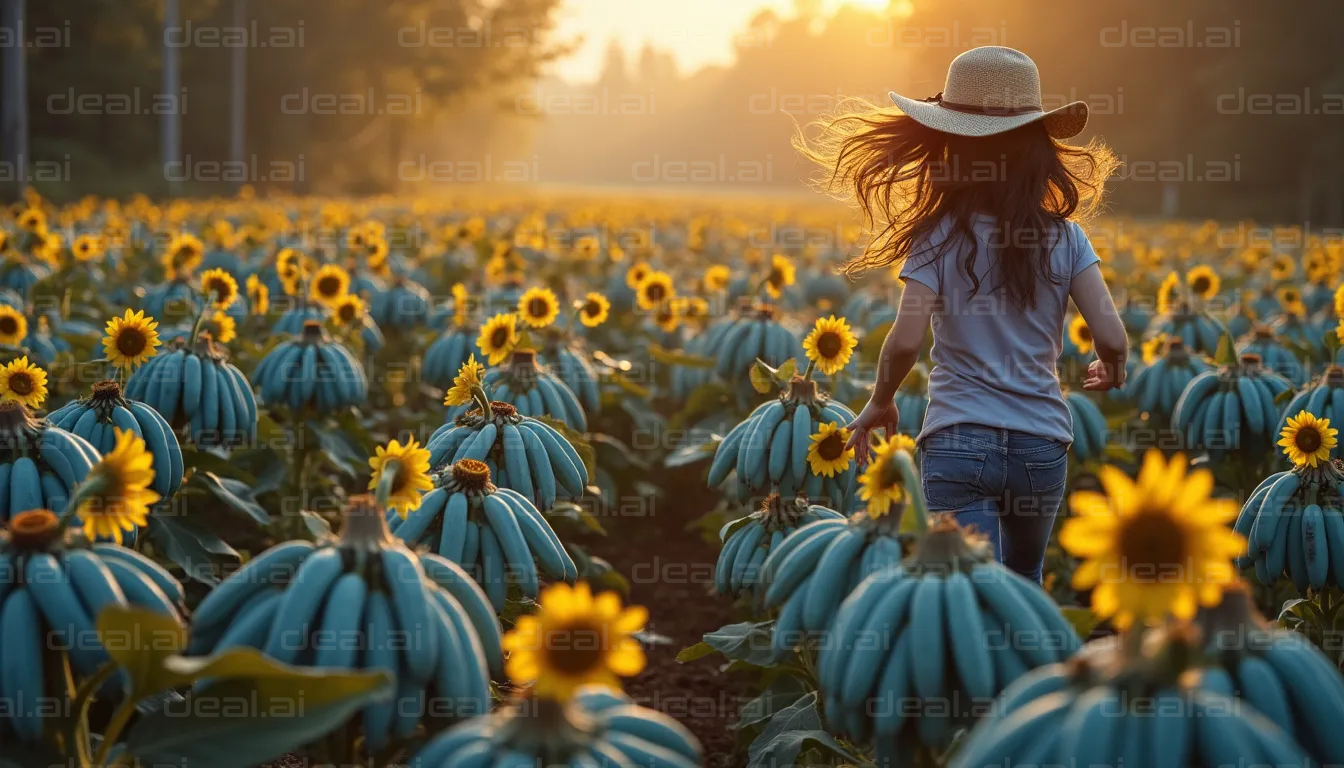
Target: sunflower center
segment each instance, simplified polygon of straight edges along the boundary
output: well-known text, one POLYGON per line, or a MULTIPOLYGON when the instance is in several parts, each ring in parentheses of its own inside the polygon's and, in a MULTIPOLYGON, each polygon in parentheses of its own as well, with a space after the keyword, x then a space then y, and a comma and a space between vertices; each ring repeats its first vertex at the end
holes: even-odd
POLYGON ((590 317, 597 317, 601 312, 601 305, 595 301, 588 301, 583 305, 582 310, 583 314, 590 317))
POLYGON ((569 676, 579 676, 600 666, 606 653, 602 627, 581 618, 549 630, 544 633, 544 652, 547 662, 545 667, 569 676))
POLYGON ((452 465, 451 472, 454 480, 465 489, 475 491, 485 490, 491 483, 491 475, 489 467, 483 462, 471 459, 462 459, 452 465))
POLYGON ((1185 551, 1184 543, 1185 535, 1179 526, 1167 514, 1160 512, 1142 512, 1124 526, 1119 535, 1119 550, 1126 569, 1133 573, 1138 567, 1151 578, 1154 569, 1180 565, 1184 559, 1185 551))
POLYGON ((331 276, 327 276, 318 280, 317 286, 319 293, 325 296, 332 296, 336 295, 340 292, 341 282, 339 278, 331 276))
POLYGON ((843 340, 840 335, 834 332, 825 332, 818 337, 816 347, 820 355, 824 358, 830 359, 838 356, 841 352, 843 348, 843 340))
POLYGON ((18 329, 18 323, 15 317, 11 315, 0 316, 0 333, 11 335, 17 333, 18 329))
POLYGON ((1320 432, 1314 427, 1300 427, 1294 438, 1296 446, 1304 453, 1311 454, 1320 449, 1322 445, 1322 437, 1320 432))
POLYGON ((549 314, 550 306, 546 299, 539 297, 534 297, 528 303, 527 308, 528 312, 531 317, 540 318, 547 316, 549 314))
POLYGON ((145 335, 137 329, 131 328, 123 328, 118 335, 116 341, 116 348, 122 354, 128 356, 135 356, 140 354, 145 350, 147 343, 145 335))
POLYGON ((1194 292, 1201 294, 1208 292, 1211 287, 1211 281, 1207 276, 1201 275, 1192 280, 1191 286, 1194 292))
POLYGON ((645 292, 647 298, 654 302, 660 302, 666 295, 665 287, 660 283, 654 282, 647 287, 645 292))
POLYGON ((30 374, 24 371, 18 371, 11 374, 8 382, 8 386, 11 391, 18 395, 28 395, 32 393, 35 387, 34 382, 30 374))
POLYGON ((1081 326, 1078 330, 1078 335, 1080 339, 1086 342, 1090 342, 1092 340, 1092 336, 1090 330, 1087 326, 1081 326))
POLYGON ((226 298, 230 293, 228 286, 223 280, 213 279, 206 283, 205 290, 209 294, 219 298, 226 298))
POLYGON ((19 513, 12 518, 8 526, 12 540, 17 544, 27 547, 41 546, 55 540, 60 534, 60 522, 58 517, 49 510, 39 509, 19 513))
POLYGON ((346 323, 354 322, 352 321, 356 318, 354 305, 346 303, 341 306, 338 311, 338 316, 340 320, 346 323))
POLYGON ((505 347, 512 335, 507 327, 502 326, 495 329, 491 334, 490 339, 492 346, 499 348, 505 347))
POLYGON ((842 437, 839 432, 833 432, 818 443, 817 452, 820 457, 828 461, 834 461, 840 459, 844 452, 845 441, 842 437))
POLYGON ((777 268, 772 268, 769 275, 768 280, 772 285, 778 286, 784 282, 784 276, 782 271, 777 268))

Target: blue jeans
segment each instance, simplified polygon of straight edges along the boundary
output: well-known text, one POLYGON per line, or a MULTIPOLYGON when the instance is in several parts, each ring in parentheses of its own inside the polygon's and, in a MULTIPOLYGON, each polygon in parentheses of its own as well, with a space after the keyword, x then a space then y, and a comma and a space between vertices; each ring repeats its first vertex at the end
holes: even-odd
POLYGON ((990 540, 998 560, 1024 577, 1040 582, 1044 555, 1065 488, 1067 472, 1067 445, 1058 441, 1021 432, 967 424, 945 428, 926 437, 920 446, 922 486, 930 511, 954 512, 961 526, 976 528, 990 540))

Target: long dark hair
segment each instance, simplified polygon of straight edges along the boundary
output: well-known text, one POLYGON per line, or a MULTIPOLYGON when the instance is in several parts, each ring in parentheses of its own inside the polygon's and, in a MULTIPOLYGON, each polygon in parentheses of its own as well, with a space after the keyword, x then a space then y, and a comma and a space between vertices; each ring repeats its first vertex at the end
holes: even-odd
MULTIPOLYGON (((861 109, 814 123, 820 134, 809 140, 801 130, 794 137, 795 148, 827 170, 818 186, 858 203, 872 236, 863 252, 845 263, 843 271, 851 277, 905 260, 948 218, 954 234, 962 234, 974 245, 972 225, 977 214, 993 215, 999 228, 994 240, 1000 259, 1002 287, 1017 308, 1034 308, 1038 279, 1058 284, 1064 279, 1052 272, 1049 254, 1067 219, 1087 219, 1100 208, 1104 183, 1119 164, 1109 149, 1095 140, 1085 146, 1064 145, 1049 136, 1041 120, 992 136, 966 137, 933 130, 892 109, 880 109, 861 102, 861 109)), ((974 270, 977 250, 974 246, 960 264, 977 293, 981 283, 974 270)), ((934 258, 959 238, 948 236, 934 258)))

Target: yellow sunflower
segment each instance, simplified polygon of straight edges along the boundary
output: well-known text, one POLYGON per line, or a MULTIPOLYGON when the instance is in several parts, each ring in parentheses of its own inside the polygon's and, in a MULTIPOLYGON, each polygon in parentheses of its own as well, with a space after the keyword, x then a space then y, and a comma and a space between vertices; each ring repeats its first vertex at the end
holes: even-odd
POLYGON ((520 685, 534 682, 533 691, 537 696, 564 701, 585 684, 599 684, 619 688, 619 677, 631 677, 642 671, 646 662, 644 652, 634 634, 642 630, 647 622, 648 612, 641 606, 623 607, 616 593, 606 592, 593 596, 587 583, 582 582, 573 587, 559 582, 541 593, 538 613, 520 617, 513 628, 502 638, 502 647, 509 655, 505 668, 511 680, 520 685))
POLYGON ((209 332, 213 340, 224 345, 235 339, 237 335, 235 319, 223 312, 216 310, 202 324, 202 330, 209 332))
POLYGON ((456 283, 451 288, 451 294, 453 298, 453 316, 454 324, 459 327, 465 326, 469 321, 471 306, 471 298, 467 287, 461 283, 456 283))
POLYGON ((204 272, 201 277, 201 283, 202 293, 209 299, 212 307, 218 310, 226 309, 233 304, 239 293, 237 280, 224 269, 214 268, 204 272))
POLYGON ((582 301, 575 301, 575 307, 578 311, 580 322, 586 327, 592 328, 600 325, 608 319, 610 311, 610 302, 603 294, 595 292, 589 292, 582 301))
POLYGON ((1279 281, 1290 279, 1296 273, 1296 263, 1294 259, 1287 254, 1281 253, 1274 256, 1270 272, 1272 279, 1279 281))
POLYGON ((1289 314, 1302 315, 1306 314, 1306 308, 1301 293, 1297 288, 1289 286, 1279 288, 1276 292, 1277 298, 1284 312, 1289 314))
POLYGON ((651 268, 646 263, 635 263, 628 268, 625 276, 626 284, 633 289, 637 289, 640 284, 651 271, 651 268))
POLYGON ((477 346, 487 356, 488 365, 497 365, 508 356, 518 341, 517 316, 511 313, 502 313, 496 315, 486 322, 482 328, 477 341, 477 346))
POLYGON ((722 265, 712 265, 705 270, 703 281, 705 290, 708 291, 721 291, 726 289, 729 285, 731 281, 731 271, 729 267, 722 265))
POLYGON ((1202 299, 1207 300, 1217 295, 1221 287, 1221 280, 1218 274, 1210 267, 1206 265, 1201 265, 1193 268, 1186 274, 1186 283, 1192 294, 1202 299))
POLYGON ((1081 355, 1086 355, 1091 353, 1093 349, 1093 340, 1090 329, 1082 315, 1075 315, 1070 322, 1069 329, 1069 337, 1081 355))
POLYGON ((1278 442, 1287 456, 1295 465, 1315 467, 1320 463, 1329 461, 1331 452, 1338 444, 1337 436, 1338 430, 1331 427, 1329 419, 1318 417, 1303 409, 1295 417, 1289 417, 1278 442))
POLYGON ((419 507, 423 493, 433 488, 433 483, 429 476, 429 450, 420 447, 415 438, 410 438, 404 446, 394 439, 386 447, 378 446, 374 457, 368 459, 372 474, 368 489, 387 496, 379 499, 380 504, 396 511, 403 518, 419 507), (386 475, 386 487, 380 489, 386 475))
POLYGON ((71 251, 76 260, 83 262, 92 261, 103 253, 103 240, 101 236, 92 234, 84 234, 77 237, 71 247, 71 251))
POLYGON ((28 323, 26 317, 18 310, 6 304, 0 304, 0 345, 11 347, 20 347, 28 334, 28 323))
POLYGON ((266 315, 269 311, 269 287, 255 275, 249 275, 246 281, 246 289, 251 315, 266 315))
POLYGON ((778 298, 782 295, 784 288, 793 285, 796 279, 796 269, 792 261, 782 254, 774 254, 771 263, 771 269, 766 280, 766 289, 772 297, 778 298))
POLYGON ((447 391, 444 402, 445 406, 454 406, 461 405, 471 402, 473 398, 473 390, 482 384, 486 369, 475 358, 473 353, 461 367, 454 379, 453 386, 447 391))
POLYGON ((1168 273, 1158 290, 1157 301, 1157 310, 1160 315, 1172 314, 1177 307, 1177 303, 1180 297, 1179 290, 1181 282, 1179 277, 1175 271, 1168 273))
POLYGON ((682 322, 686 306, 685 302, 673 299, 665 301, 653 312, 653 320, 660 329, 667 333, 674 333, 682 322))
POLYGON ((331 307, 348 293, 350 282, 350 275, 339 266, 334 264, 325 264, 318 268, 310 284, 309 297, 313 300, 327 307, 331 307))
POLYGON ((48 375, 43 369, 30 363, 26 355, 0 367, 0 399, 19 402, 34 410, 40 407, 48 394, 47 383, 48 375))
POLYGON ((649 271, 636 287, 636 299, 639 308, 646 311, 653 311, 658 309, 677 295, 670 275, 661 271, 649 271))
POLYGON ((559 301, 554 292, 546 288, 540 287, 535 287, 523 293, 518 302, 517 311, 524 323, 533 328, 544 328, 551 325, 559 315, 559 301))
POLYGON ((1167 335, 1163 333, 1158 333, 1157 335, 1141 343, 1141 355, 1143 363, 1150 366, 1159 358, 1165 348, 1167 340, 1167 335))
POLYGON ((353 294, 347 294, 336 302, 332 310, 333 315, 341 325, 350 326, 360 322, 364 316, 366 311, 365 303, 360 297, 353 294))
POLYGON ((1214 483, 1211 471, 1201 470, 1188 474, 1185 455, 1176 454, 1168 464, 1159 450, 1149 450, 1136 482, 1115 466, 1103 466, 1098 474, 1105 493, 1078 490, 1069 499, 1074 516, 1064 522, 1059 542, 1071 554, 1084 560, 1075 572, 1072 585, 1079 589, 1092 589, 1092 609, 1100 618, 1111 618, 1117 627, 1126 628, 1136 620, 1150 624, 1160 622, 1170 615, 1184 620, 1194 616, 1199 605, 1212 606, 1221 599, 1222 587, 1238 578, 1231 559, 1245 552, 1245 538, 1228 527, 1240 510, 1235 500, 1210 498, 1214 483))
POLYGON ((813 474, 829 478, 845 471, 853 460, 855 453, 854 449, 844 447, 852 432, 834 422, 819 424, 819 431, 811 436, 806 457, 813 474))
POLYGON ((106 358, 115 367, 132 370, 157 354, 157 347, 162 344, 157 333, 158 323, 151 317, 146 316, 144 312, 127 309, 122 317, 113 317, 106 325, 106 334, 103 340, 106 358))
POLYGON ((146 525, 150 506, 160 499, 159 494, 149 488, 154 478, 154 457, 147 449, 144 440, 131 431, 113 427, 116 440, 114 448, 95 465, 74 492, 78 505, 75 513, 82 522, 85 535, 92 539, 111 539, 120 545, 124 533, 146 525))
POLYGON ((861 499, 867 502, 867 515, 871 518, 887 515, 892 505, 902 502, 904 498, 902 475, 895 459, 897 452, 902 451, 909 452, 911 443, 908 437, 901 441, 902 435, 890 440, 883 440, 872 434, 870 438, 873 442, 873 457, 860 478, 859 494, 861 499))
POLYGON ((175 236, 170 242, 162 257, 162 261, 165 271, 171 276, 180 276, 192 272, 201 263, 204 253, 204 245, 196 236, 189 233, 182 233, 175 236))
POLYGON ((829 376, 843 369, 848 363, 858 342, 857 337, 852 333, 846 320, 832 316, 825 318, 818 318, 813 328, 803 341, 803 345, 806 356, 824 374, 829 376))
POLYGON ((16 221, 17 225, 23 230, 30 233, 39 234, 45 233, 47 226, 46 217, 42 210, 35 208, 28 208, 19 215, 16 221))
POLYGON ((1334 308, 1336 316, 1339 317, 1344 318, 1344 285, 1342 285, 1334 292, 1334 308))

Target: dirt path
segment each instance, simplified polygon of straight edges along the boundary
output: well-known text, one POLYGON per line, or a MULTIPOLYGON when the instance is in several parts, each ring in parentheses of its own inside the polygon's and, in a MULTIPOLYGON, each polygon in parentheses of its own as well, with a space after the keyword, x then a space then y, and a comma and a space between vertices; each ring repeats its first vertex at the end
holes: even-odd
MULTIPOLYGON (((706 767, 727 768, 744 763, 744 755, 734 755, 735 733, 730 728, 749 696, 738 681, 721 672, 721 657, 707 658, 683 665, 675 661, 679 650, 699 642, 704 634, 732 621, 728 602, 711 594, 716 551, 694 533, 685 530, 686 520, 655 515, 646 526, 623 521, 610 538, 589 541, 592 553, 603 557, 631 581, 631 602, 650 609, 649 629, 672 640, 671 644, 648 648, 648 666, 642 674, 626 683, 626 690, 639 704, 670 714, 693 731, 703 744, 706 767)), ((675 506, 696 514, 704 509, 679 499, 675 506)), ((665 501, 661 507, 673 506, 665 501)))

